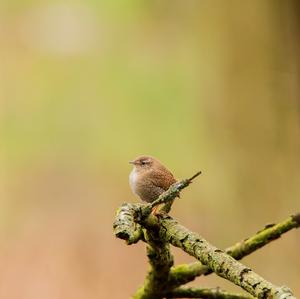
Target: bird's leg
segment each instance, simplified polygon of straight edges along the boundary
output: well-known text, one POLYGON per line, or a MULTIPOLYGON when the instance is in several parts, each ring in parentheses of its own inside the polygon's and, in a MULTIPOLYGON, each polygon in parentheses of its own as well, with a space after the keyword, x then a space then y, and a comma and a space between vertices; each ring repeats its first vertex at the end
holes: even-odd
POLYGON ((152 209, 151 214, 155 216, 157 215, 157 210, 159 206, 160 205, 157 205, 152 209))
POLYGON ((165 205, 161 204, 160 205, 156 205, 152 210, 151 213, 152 215, 157 217, 167 214, 167 213, 164 209, 163 211, 163 206, 165 205))

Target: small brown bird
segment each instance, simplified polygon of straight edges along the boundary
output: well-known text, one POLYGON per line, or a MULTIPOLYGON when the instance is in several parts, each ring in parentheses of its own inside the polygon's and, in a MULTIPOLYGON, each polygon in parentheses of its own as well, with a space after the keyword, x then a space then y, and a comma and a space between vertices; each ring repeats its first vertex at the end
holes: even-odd
POLYGON ((130 162, 128 162, 134 165, 134 167, 130 174, 129 179, 130 185, 132 190, 134 194, 138 195, 142 200, 147 202, 151 202, 157 199, 164 191, 168 190, 171 185, 176 182, 176 180, 171 172, 156 159, 152 157, 148 156, 141 156, 130 162))

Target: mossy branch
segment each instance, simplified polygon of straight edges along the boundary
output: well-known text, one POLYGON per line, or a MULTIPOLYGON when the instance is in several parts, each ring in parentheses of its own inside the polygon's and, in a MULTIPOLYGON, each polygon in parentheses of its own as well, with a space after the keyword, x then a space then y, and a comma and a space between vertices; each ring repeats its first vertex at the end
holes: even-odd
MULTIPOLYGON (((236 244, 225 249, 225 252, 230 255, 237 260, 239 260, 264 246, 268 244, 272 241, 278 239, 283 234, 291 230, 300 226, 300 213, 297 213, 280 222, 277 224, 268 224, 261 230, 254 235, 237 243, 236 244)), ((195 262, 189 264, 179 265, 171 269, 170 275, 169 279, 171 284, 175 286, 179 286, 195 279, 195 278, 204 274, 207 275, 213 272, 206 266, 199 262, 195 262)))
POLYGON ((172 203, 174 199, 178 196, 181 190, 182 190, 191 184, 194 179, 201 174, 201 171, 199 171, 191 177, 192 178, 182 180, 171 185, 169 189, 159 196, 156 200, 151 203, 145 205, 141 211, 141 218, 144 219, 148 217, 154 207, 159 205, 162 204, 172 203))
MULTIPOLYGON (((300 220, 299 214, 292 216, 287 220, 276 225, 268 226, 254 236, 228 248, 226 252, 216 248, 199 235, 189 230, 167 215, 162 215, 157 218, 151 214, 153 207, 159 204, 171 204, 182 189, 188 186, 199 173, 192 177, 174 184, 155 201, 149 204, 125 204, 118 210, 114 225, 114 232, 117 237, 123 239, 130 245, 141 239, 147 242, 147 252, 151 267, 144 284, 137 292, 133 298, 138 299, 160 299, 166 297, 169 293, 169 298, 179 298, 180 294, 196 298, 200 293, 201 289, 177 287, 191 280, 197 276, 211 271, 241 287, 256 298, 267 298, 294 299, 291 291, 285 287, 278 287, 267 281, 253 271, 236 260, 241 258, 277 238, 286 231, 299 226, 300 220), (192 264, 176 267, 169 271, 174 262, 169 249, 169 243, 180 248, 200 261, 192 264)), ((221 292, 216 294, 214 298, 235 298, 233 294, 221 292)))
MULTIPOLYGON (((290 298, 288 299, 294 298, 291 292, 286 288, 276 286, 266 280, 257 274, 251 269, 245 266, 221 250, 212 245, 198 234, 190 231, 168 215, 163 215, 160 219, 159 233, 160 239, 180 248, 187 253, 199 260, 203 264, 207 266, 218 275, 241 287, 255 297, 262 298, 279 298, 280 293, 280 299, 290 298)), ((145 222, 141 225, 151 230, 152 225, 145 222)))
POLYGON ((206 288, 184 287, 180 287, 175 289, 171 292, 167 294, 168 299, 169 298, 192 298, 213 299, 217 299, 215 298, 222 299, 253 299, 253 297, 246 294, 242 294, 240 293, 238 294, 232 293, 222 290, 219 288, 210 289, 206 288))
POLYGON ((157 217, 151 217, 151 212, 154 207, 158 205, 172 202, 179 194, 181 190, 185 188, 190 185, 195 178, 201 174, 201 171, 199 171, 190 178, 182 180, 171 185, 169 189, 158 197, 158 199, 149 204, 135 203, 136 204, 125 203, 117 210, 116 217, 113 226, 114 234, 119 238, 125 240, 128 245, 134 244, 140 240, 143 236, 141 227, 138 223, 146 219, 146 218, 154 220, 154 225, 157 217))
POLYGON ((226 249, 226 252, 233 257, 238 260, 250 254, 256 250, 264 246, 274 240, 278 239, 283 234, 287 232, 292 229, 300 227, 300 212, 289 217, 283 221, 276 224, 270 224, 266 225, 263 229, 259 231, 254 235, 244 240, 239 242, 232 246, 226 249))
POLYGON ((139 288, 133 297, 135 299, 160 299, 168 286, 168 281, 166 278, 169 274, 170 269, 173 264, 173 257, 171 253, 169 243, 163 242, 160 240, 158 235, 154 232, 146 232, 145 234, 147 245, 147 254, 150 266, 150 269, 147 275, 143 285, 141 288, 139 288))
POLYGON ((117 211, 116 218, 113 224, 113 228, 115 236, 118 238, 125 240, 128 245, 130 245, 138 242, 143 236, 142 228, 141 225, 135 222, 135 218, 136 210, 140 208, 141 204, 137 204, 124 203, 117 211))
POLYGON ((178 196, 179 192, 190 184, 194 178, 198 176, 202 172, 197 172, 195 175, 188 179, 183 180, 174 184, 155 201, 142 207, 139 209, 140 215, 132 213, 131 214, 138 218, 140 222, 147 218, 149 224, 150 222, 153 230, 147 230, 145 233, 145 239, 147 243, 147 254, 151 268, 148 273, 144 283, 142 287, 138 289, 136 293, 133 297, 135 299, 160 299, 163 293, 165 293, 168 289, 168 280, 170 268, 173 266, 173 259, 169 247, 169 243, 160 238, 159 229, 157 229, 153 229, 155 225, 159 228, 159 224, 157 222, 157 218, 152 215, 150 215, 153 208, 158 205, 163 204, 168 204, 167 208, 169 212, 174 199, 178 196))

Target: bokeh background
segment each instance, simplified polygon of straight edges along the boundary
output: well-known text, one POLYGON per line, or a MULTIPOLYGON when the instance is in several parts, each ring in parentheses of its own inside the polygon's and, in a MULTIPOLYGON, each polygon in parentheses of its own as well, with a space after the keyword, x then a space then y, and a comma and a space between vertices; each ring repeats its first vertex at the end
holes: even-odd
MULTIPOLYGON (((300 7, 298 1, 237 1, 208 0, 198 1, 81 1, 47 1, 28 0, 24 1, 1 1, 0 8, 1 141, 0 152, 0 298, 10 299, 59 298, 87 299, 102 298, 128 298, 143 281, 148 267, 143 243, 128 247, 112 235, 112 224, 117 207, 125 201, 138 201, 128 187, 129 161, 140 154, 150 154, 160 159, 180 178, 186 178, 199 169, 204 173, 173 206, 172 215, 189 228, 198 232, 215 245, 224 248, 254 233, 268 223, 282 220, 300 209, 300 137, 300 7)), ((294 230, 242 261, 267 279, 278 285, 286 284, 300 296, 300 232, 294 230)), ((220 286, 229 290, 240 290, 220 278, 213 275, 192 282, 197 286, 220 286)), ((192 258, 175 249, 175 263, 191 262, 192 258)))

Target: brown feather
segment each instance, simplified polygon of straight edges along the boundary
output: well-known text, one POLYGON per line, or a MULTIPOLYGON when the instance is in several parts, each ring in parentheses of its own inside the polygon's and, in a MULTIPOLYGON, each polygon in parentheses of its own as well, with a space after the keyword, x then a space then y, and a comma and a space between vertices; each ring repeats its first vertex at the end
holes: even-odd
POLYGON ((152 157, 146 156, 141 156, 131 162, 135 166, 133 170, 130 175, 130 184, 133 192, 139 196, 142 200, 147 202, 151 202, 158 198, 160 194, 167 190, 176 180, 171 172, 156 159, 152 157))

